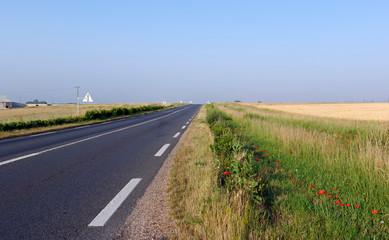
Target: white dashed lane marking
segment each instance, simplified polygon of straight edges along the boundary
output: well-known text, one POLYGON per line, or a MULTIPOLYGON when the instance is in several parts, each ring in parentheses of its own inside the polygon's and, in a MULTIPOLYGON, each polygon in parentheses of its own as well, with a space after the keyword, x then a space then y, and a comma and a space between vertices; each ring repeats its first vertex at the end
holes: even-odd
POLYGON ((161 156, 162 156, 162 155, 167 149, 170 145, 171 144, 165 144, 154 156, 158 157, 161 156))
POLYGON ((173 138, 177 138, 180 134, 180 132, 177 132, 173 137, 173 138))
POLYGON ((135 188, 137 185, 142 179, 140 178, 135 178, 130 180, 130 181, 106 206, 92 221, 88 226, 91 227, 102 227, 116 211, 129 195, 135 188))

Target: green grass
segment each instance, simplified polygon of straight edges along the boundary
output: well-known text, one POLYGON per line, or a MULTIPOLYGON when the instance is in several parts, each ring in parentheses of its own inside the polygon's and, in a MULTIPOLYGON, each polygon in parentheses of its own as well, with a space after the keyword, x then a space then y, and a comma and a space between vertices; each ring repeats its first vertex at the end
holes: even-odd
POLYGON ((250 112, 250 108, 237 107, 232 104, 219 105, 222 110, 226 109, 233 121, 242 131, 242 137, 246 137, 246 142, 241 142, 248 148, 259 147, 254 154, 260 154, 265 149, 269 155, 257 162, 259 169, 267 169, 261 176, 267 187, 262 190, 263 208, 254 205, 255 210, 259 212, 258 218, 263 220, 249 231, 262 238, 301 238, 326 239, 330 238, 357 239, 369 238, 384 239, 389 239, 389 230, 388 143, 388 135, 379 123, 369 122, 341 121, 313 118, 307 120, 295 118, 275 112, 265 112, 262 116, 260 111, 250 112), (325 190, 326 195, 317 193, 321 190, 325 190), (378 214, 373 214, 372 210, 377 210, 378 214), (337 199, 340 203, 336 204, 337 199))

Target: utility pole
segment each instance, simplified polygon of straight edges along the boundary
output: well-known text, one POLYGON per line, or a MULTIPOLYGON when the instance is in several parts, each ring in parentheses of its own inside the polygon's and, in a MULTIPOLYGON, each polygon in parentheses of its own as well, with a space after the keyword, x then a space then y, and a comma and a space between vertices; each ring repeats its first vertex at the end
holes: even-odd
POLYGON ((77 116, 79 116, 79 90, 80 86, 76 86, 77 90, 77 116))

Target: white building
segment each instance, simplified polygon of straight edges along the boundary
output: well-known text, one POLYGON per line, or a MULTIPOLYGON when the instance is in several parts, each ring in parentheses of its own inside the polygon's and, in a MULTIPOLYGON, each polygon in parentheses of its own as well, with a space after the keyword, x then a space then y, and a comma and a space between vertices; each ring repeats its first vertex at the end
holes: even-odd
POLYGON ((25 107, 25 104, 18 103, 10 101, 8 98, 1 94, 0 95, 0 109, 18 108, 22 108, 25 107))

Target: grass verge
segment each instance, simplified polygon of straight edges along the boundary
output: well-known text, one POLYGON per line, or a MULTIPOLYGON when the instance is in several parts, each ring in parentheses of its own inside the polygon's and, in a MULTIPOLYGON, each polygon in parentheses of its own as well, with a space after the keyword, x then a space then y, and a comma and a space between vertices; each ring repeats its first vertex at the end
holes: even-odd
POLYGON ((178 226, 180 239, 368 239, 389 239, 388 144, 388 138, 385 126, 378 123, 332 121, 315 118, 307 119, 271 111, 256 110, 231 104, 217 104, 218 108, 211 109, 206 117, 204 106, 190 128, 186 139, 175 158, 171 173, 170 196, 172 211, 178 226))
POLYGON ((219 175, 223 167, 217 165, 215 161, 215 156, 210 147, 216 145, 213 141, 213 135, 210 130, 206 121, 206 116, 205 107, 202 107, 198 115, 193 121, 188 131, 186 138, 175 156, 171 171, 169 192, 172 212, 178 227, 178 235, 179 239, 240 239, 249 237, 254 238, 251 230, 250 223, 257 221, 251 217, 256 214, 248 203, 249 199, 248 193, 240 189, 234 189, 235 184, 230 181, 228 185, 232 188, 226 188, 220 183, 224 175, 219 175))

